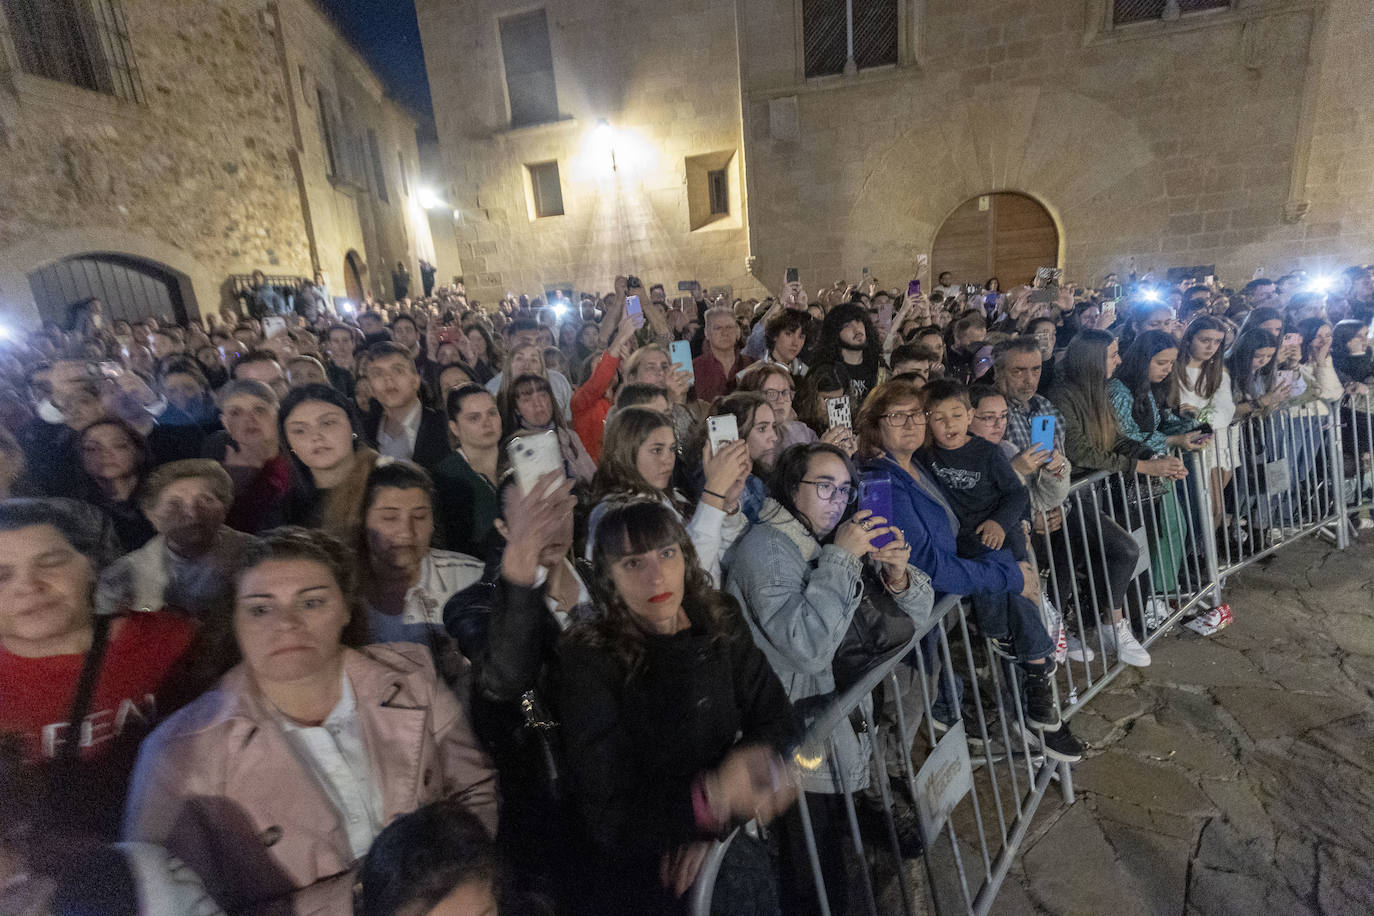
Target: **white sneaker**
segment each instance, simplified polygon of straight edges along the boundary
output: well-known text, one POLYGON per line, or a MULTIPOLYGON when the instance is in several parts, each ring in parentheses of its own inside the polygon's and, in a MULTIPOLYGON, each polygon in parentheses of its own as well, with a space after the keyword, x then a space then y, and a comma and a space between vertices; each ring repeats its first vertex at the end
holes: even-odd
POLYGON ((1157 597, 1147 599, 1143 614, 1144 624, 1147 630, 1155 630, 1162 626, 1173 613, 1173 609, 1164 599, 1157 597))
POLYGON ((1146 667, 1150 665, 1151 659, 1149 654, 1136 639, 1130 628, 1129 623, 1124 619, 1119 621, 1111 628, 1115 651, 1120 661, 1135 667, 1146 667))
POLYGON ((1067 658, 1080 662, 1092 662, 1095 658, 1095 653, 1093 649, 1082 642, 1078 637, 1068 633, 1065 638, 1067 658))

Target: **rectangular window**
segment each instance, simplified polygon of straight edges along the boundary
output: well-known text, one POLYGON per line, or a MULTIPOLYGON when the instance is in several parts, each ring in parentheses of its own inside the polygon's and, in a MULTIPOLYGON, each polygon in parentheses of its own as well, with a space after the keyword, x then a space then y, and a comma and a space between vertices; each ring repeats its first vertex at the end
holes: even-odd
POLYGON ((530 180, 534 214, 536 218, 563 215, 564 211, 558 165, 556 161, 527 165, 530 180))
POLYGON ((726 169, 709 171, 707 177, 708 183, 710 215, 729 215, 729 188, 728 173, 726 169))
POLYGON ((810 78, 897 64, 899 60, 899 0, 803 0, 802 7, 804 42, 805 76, 810 78))
POLYGON ((512 128, 558 121, 558 108, 546 12, 542 9, 498 20, 510 107, 512 128))
POLYGON ((325 90, 317 86, 316 91, 317 112, 325 156, 326 176, 333 178, 338 172, 338 153, 335 128, 333 115, 329 105, 328 95, 325 90))
POLYGON ((384 202, 389 202, 389 198, 383 169, 383 165, 376 133, 374 129, 370 128, 367 131, 368 146, 372 165, 376 195, 384 202))
POLYGON ((409 197, 410 193, 407 170, 403 154, 399 149, 397 152, 399 171, 403 196, 409 197))
MULTIPOLYGON (((1113 0, 1112 9, 1112 25, 1119 25, 1163 19, 1170 5, 1169 0, 1113 0)), ((1233 5, 1232 0, 1177 0, 1178 15, 1183 15, 1217 9, 1229 9, 1233 5)))
POLYGON ((118 0, 2 0, 21 68, 28 73, 136 102, 144 100, 139 74, 134 60, 127 25, 118 0))

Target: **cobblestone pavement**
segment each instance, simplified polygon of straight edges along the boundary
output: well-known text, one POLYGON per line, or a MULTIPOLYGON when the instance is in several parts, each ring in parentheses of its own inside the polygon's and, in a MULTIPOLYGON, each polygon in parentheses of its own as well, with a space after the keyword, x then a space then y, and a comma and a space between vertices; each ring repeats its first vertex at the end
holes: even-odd
POLYGON ((1129 671, 1073 719, 1074 729, 1093 748, 1074 771, 1077 803, 1066 807, 1052 785, 993 911, 1000 914, 1227 916, 1374 913, 1374 561, 1374 539, 1341 552, 1311 537, 1283 549, 1269 567, 1252 567, 1229 581, 1225 596, 1236 616, 1232 626, 1206 640, 1180 628, 1155 643, 1151 668, 1129 671))

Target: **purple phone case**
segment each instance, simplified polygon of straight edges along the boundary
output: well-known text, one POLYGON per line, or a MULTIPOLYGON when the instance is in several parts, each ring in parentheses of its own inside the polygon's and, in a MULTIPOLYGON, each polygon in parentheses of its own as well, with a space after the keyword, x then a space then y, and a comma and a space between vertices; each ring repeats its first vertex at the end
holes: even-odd
MULTIPOLYGON (((893 506, 891 478, 885 474, 865 474, 860 477, 859 485, 860 489, 859 509, 868 511, 887 520, 891 525, 893 506)), ((875 548, 883 547, 897 539, 891 533, 887 533, 870 542, 875 548)))

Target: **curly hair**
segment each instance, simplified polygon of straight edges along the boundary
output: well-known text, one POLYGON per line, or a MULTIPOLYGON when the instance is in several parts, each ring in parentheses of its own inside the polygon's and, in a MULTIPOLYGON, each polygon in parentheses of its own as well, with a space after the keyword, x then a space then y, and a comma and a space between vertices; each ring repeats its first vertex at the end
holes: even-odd
POLYGON ((713 639, 730 638, 730 615, 740 613, 732 599, 712 587, 709 577, 701 567, 696 550, 681 520, 668 506, 652 498, 636 497, 624 501, 611 503, 598 523, 592 557, 593 573, 589 583, 599 612, 594 618, 577 624, 566 634, 569 640, 608 651, 624 667, 627 682, 642 670, 645 654, 645 633, 616 589, 611 574, 612 567, 623 558, 676 545, 684 556, 683 607, 699 612, 702 619, 694 619, 694 623, 704 624, 713 639))

